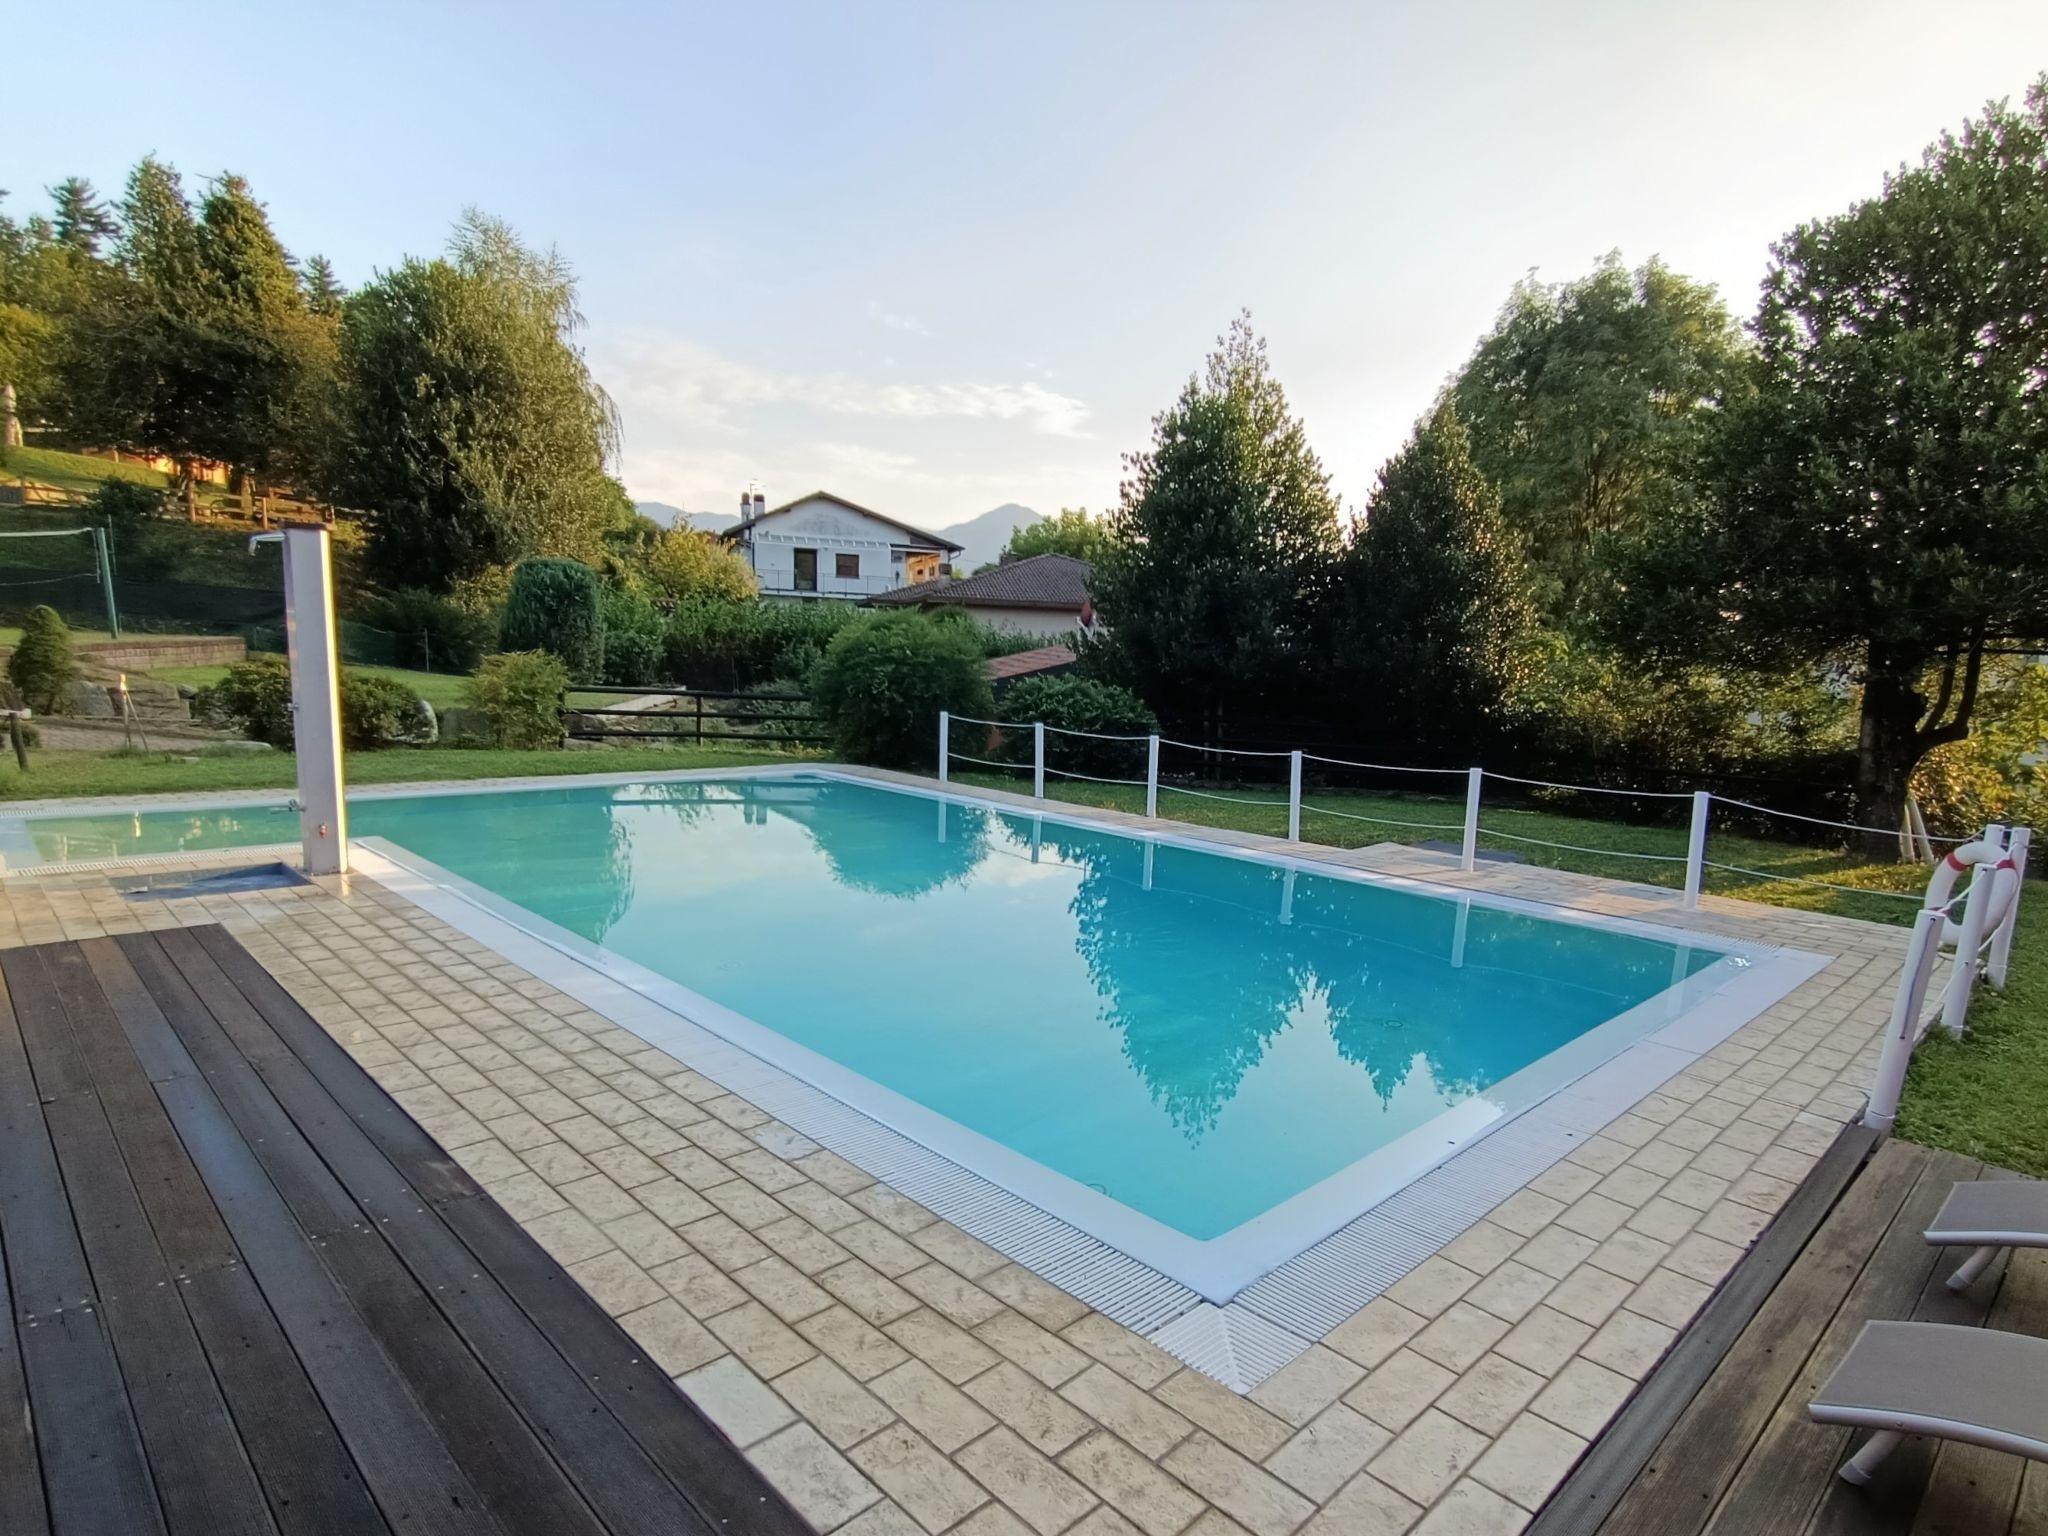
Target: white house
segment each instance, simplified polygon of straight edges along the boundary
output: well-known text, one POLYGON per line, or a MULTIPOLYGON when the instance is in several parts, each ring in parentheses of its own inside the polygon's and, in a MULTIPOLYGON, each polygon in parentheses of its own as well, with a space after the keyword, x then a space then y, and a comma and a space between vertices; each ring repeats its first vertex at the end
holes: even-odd
POLYGON ((822 490, 768 510, 760 493, 742 493, 740 522, 719 536, 733 543, 755 571, 764 598, 812 598, 861 599, 944 576, 962 546, 822 490))

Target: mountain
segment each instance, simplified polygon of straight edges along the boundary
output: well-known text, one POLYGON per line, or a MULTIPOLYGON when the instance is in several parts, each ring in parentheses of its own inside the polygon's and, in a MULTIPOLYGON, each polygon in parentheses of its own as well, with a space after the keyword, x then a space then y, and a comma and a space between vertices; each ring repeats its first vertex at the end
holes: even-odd
POLYGON ((1045 521, 1044 516, 1029 508, 1015 503, 1006 503, 974 517, 939 530, 944 536, 964 546, 964 552, 954 559, 955 570, 965 574, 981 565, 995 562, 1015 529, 1045 521))
POLYGON ((688 526, 704 532, 719 533, 732 526, 738 521, 737 514, 693 513, 671 504, 652 501, 634 502, 635 511, 667 527, 688 526))

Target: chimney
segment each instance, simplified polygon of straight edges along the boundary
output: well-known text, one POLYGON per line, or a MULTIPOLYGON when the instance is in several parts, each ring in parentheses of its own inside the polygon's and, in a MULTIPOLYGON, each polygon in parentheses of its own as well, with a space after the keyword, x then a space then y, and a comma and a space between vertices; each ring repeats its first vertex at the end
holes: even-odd
POLYGON ((740 517, 743 522, 748 518, 752 510, 751 496, 749 490, 743 489, 740 498, 740 517))
POLYGON ((752 497, 752 515, 757 518, 763 516, 766 510, 764 493, 754 490, 752 497))

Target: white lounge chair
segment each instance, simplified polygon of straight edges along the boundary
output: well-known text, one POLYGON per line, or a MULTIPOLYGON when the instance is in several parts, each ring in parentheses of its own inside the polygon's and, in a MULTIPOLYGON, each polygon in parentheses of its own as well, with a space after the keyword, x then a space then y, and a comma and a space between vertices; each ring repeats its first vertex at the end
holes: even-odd
POLYGON ((1928 1323, 1869 1321, 1809 1408, 1814 1421, 1876 1431, 1838 1472, 1855 1486, 1867 1485, 1877 1467, 1906 1434, 1933 1436, 2048 1462, 2048 1341, 1997 1330, 1928 1323))
POLYGON ((2048 1181, 2014 1180, 1956 1182, 1925 1234, 1928 1243, 1950 1247, 1970 1247, 1975 1250, 1946 1282, 1952 1291, 1963 1291, 1982 1273, 2001 1249, 2011 1247, 2048 1247, 2048 1181))

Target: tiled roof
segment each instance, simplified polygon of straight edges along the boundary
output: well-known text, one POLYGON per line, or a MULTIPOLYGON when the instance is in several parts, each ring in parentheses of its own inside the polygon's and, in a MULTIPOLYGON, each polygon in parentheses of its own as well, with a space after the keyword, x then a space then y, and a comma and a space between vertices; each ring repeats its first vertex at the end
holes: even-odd
POLYGON ((1076 653, 1067 646, 1050 646, 993 658, 988 663, 988 674, 992 681, 1005 681, 1019 677, 1062 668, 1073 665, 1077 659, 1076 653))
POLYGON ((1045 554, 1007 562, 981 574, 964 578, 941 578, 908 586, 868 598, 869 603, 879 605, 968 605, 994 607, 1059 608, 1080 612, 1088 601, 1089 562, 1063 554, 1045 554))

